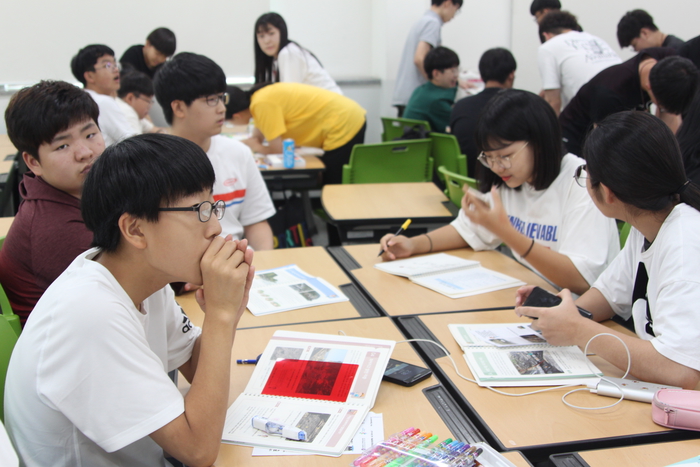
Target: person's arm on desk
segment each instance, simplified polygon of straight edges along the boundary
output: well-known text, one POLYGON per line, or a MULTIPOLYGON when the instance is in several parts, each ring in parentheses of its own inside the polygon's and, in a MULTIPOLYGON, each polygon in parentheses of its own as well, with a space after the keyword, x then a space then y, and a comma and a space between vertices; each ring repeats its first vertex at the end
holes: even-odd
POLYGON ((254 153, 265 154, 282 154, 283 149, 283 145, 281 136, 268 141, 268 146, 263 145, 264 137, 260 130, 256 128, 252 137, 242 141, 251 148, 254 153))
MULTIPOLYGON (((608 333, 619 337, 629 349, 631 360, 630 374, 639 379, 649 382, 672 385, 693 389, 700 380, 700 372, 671 360, 659 353, 650 341, 618 332, 597 322, 608 319, 614 315, 612 308, 599 290, 592 288, 580 297, 575 304, 569 290, 565 289, 557 295, 562 298, 562 304, 549 308, 524 307, 520 306, 528 296, 533 287, 528 285, 518 290, 515 311, 517 315, 537 318, 532 327, 540 330, 548 343, 559 346, 576 345, 583 349, 592 337, 601 333, 608 333), (575 306, 580 306, 593 314, 593 320, 582 317, 575 306)), ((594 340, 588 347, 589 352, 597 355, 623 370, 627 368, 627 354, 622 350, 619 340, 604 336, 594 340)))
POLYGON ((172 456, 191 466, 210 466, 216 460, 219 450, 229 395, 231 352, 236 327, 247 304, 248 296, 254 273, 252 250, 247 249, 247 240, 237 242, 217 237, 202 257, 201 265, 204 288, 196 292, 197 301, 206 313, 201 334, 196 343, 190 360, 179 369, 192 384, 185 398, 185 412, 166 425, 152 433, 151 438, 172 456))
POLYGON ((249 245, 256 251, 269 250, 273 250, 273 234, 270 226, 266 219, 260 222, 246 226, 244 226, 244 236, 248 241, 249 245))
POLYGON ((409 257, 415 255, 467 247, 467 242, 462 238, 454 227, 450 225, 447 225, 428 233, 409 238, 402 235, 396 236, 393 234, 388 234, 383 237, 380 242, 383 250, 382 259, 386 261, 409 257))

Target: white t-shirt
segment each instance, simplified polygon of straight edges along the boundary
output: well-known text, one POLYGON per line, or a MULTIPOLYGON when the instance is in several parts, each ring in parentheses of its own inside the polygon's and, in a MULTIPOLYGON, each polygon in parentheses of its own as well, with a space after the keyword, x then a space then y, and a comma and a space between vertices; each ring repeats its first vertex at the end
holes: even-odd
POLYGON ((674 208, 665 220, 654 241, 647 250, 643 252, 644 238, 640 232, 632 228, 623 250, 592 286, 600 291, 616 313, 626 319, 633 315, 637 335, 644 340, 650 340, 655 349, 662 355, 680 364, 700 371, 700 316, 697 309, 700 302, 700 212, 682 202, 674 208), (641 299, 632 304, 634 285, 639 262, 644 262, 648 276, 647 297, 652 320, 651 325, 654 335, 647 334, 646 300, 641 299))
MULTIPOLYGON (((592 284, 619 252, 619 239, 615 221, 606 217, 598 210, 589 196, 586 189, 579 186, 572 177, 578 166, 585 164, 584 160, 572 154, 568 154, 563 157, 560 174, 547 189, 537 191, 529 183, 524 183, 520 190, 510 189, 504 184, 499 187, 498 191, 511 223, 520 232, 538 243, 570 258, 574 265, 588 283, 592 284)), ((460 208, 459 216, 451 223, 474 250, 494 249, 503 242, 486 228, 472 223, 460 208)), ((515 259, 531 268, 530 264, 513 251, 515 259)), ((491 199, 490 192, 486 196, 491 199)))
POLYGON ((538 48, 538 64, 544 90, 560 89, 562 106, 562 110, 576 94, 580 88, 601 71, 613 65, 620 64, 621 60, 614 50, 603 40, 586 32, 572 31, 555 36, 543 44, 538 48))
POLYGON ((279 82, 296 82, 311 85, 332 91, 342 95, 343 92, 326 70, 310 52, 291 42, 279 51, 277 59, 272 66, 277 66, 279 75, 279 82))
POLYGON ((120 98, 116 98, 116 101, 119 107, 133 131, 134 131, 138 134, 150 133, 154 126, 153 123, 146 118, 140 119, 139 118, 136 110, 120 98))
POLYGON ((235 239, 242 239, 244 235, 244 227, 266 220, 276 212, 266 185, 256 164, 251 150, 247 145, 222 135, 217 135, 211 138, 211 144, 207 154, 214 169, 216 180, 214 185, 213 194, 215 201, 224 200, 226 204, 226 209, 224 217, 221 221, 222 235, 232 234, 235 239))
POLYGON ((108 270, 93 260, 99 249, 90 249, 77 257, 46 291, 32 312, 13 352, 8 370, 5 391, 5 420, 8 433, 24 465, 61 467, 88 466, 166 466, 163 450, 148 436, 184 413, 184 398, 167 374, 189 360, 200 329, 192 326, 176 302, 171 288, 167 286, 147 298, 139 311, 121 286, 108 270))
POLYGON ((110 96, 99 94, 92 90, 86 89, 85 91, 89 93, 95 102, 98 104, 99 110, 98 124, 103 135, 106 147, 138 133, 129 124, 124 114, 117 103, 116 98, 110 96))

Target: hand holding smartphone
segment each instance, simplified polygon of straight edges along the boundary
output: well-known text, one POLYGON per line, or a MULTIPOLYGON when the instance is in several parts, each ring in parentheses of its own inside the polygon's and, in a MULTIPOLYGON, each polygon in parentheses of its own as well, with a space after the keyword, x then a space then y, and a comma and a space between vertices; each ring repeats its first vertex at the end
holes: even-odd
MULTIPOLYGON (((559 305, 563 299, 539 287, 535 287, 531 292, 525 301, 522 306, 539 307, 551 307, 559 305)), ((584 318, 593 319, 593 315, 589 311, 577 306, 579 312, 584 318)), ((528 317, 532 319, 538 319, 534 317, 528 317)))

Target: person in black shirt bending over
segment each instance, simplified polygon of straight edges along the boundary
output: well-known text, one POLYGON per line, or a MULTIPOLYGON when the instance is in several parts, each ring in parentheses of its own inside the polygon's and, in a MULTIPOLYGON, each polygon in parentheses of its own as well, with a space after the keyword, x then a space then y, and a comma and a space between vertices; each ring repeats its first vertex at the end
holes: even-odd
POLYGON ((120 59, 120 62, 123 69, 131 68, 146 74, 152 79, 160 66, 170 57, 174 55, 176 48, 176 39, 174 34, 171 30, 162 27, 154 30, 148 36, 145 45, 135 45, 126 50, 120 59))

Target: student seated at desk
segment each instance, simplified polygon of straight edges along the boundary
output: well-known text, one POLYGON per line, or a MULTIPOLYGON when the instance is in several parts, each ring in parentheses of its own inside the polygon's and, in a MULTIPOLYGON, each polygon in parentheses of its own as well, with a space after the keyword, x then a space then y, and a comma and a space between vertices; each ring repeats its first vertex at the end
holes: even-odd
POLYGON ((254 27, 255 33, 254 47, 255 59, 255 83, 274 82, 296 82, 316 86, 343 95, 342 91, 314 54, 288 38, 288 32, 285 20, 277 13, 271 12, 262 15, 257 20, 254 27))
POLYGON ((5 113, 5 120, 9 138, 20 153, 30 172, 25 174, 18 188, 23 199, 0 253, 0 282, 5 290, 13 310, 23 324, 47 288, 77 256, 89 248, 93 238, 92 233, 85 227, 80 210, 83 183, 92 165, 104 150, 105 144, 97 124, 99 109, 94 100, 86 93, 74 85, 60 81, 42 81, 35 85, 21 90, 12 97, 5 113))
POLYGON ((226 111, 226 77, 221 67, 207 57, 191 53, 180 53, 162 66, 154 82, 156 96, 163 110, 166 121, 172 126, 171 133, 188 139, 196 143, 207 153, 217 176, 213 194, 215 200, 224 200, 228 211, 222 221, 222 228, 225 235, 231 234, 236 239, 246 238, 254 250, 269 250, 273 248, 273 238, 272 231, 267 221, 275 212, 268 190, 249 148, 240 142, 220 134, 226 111))
POLYGON ((82 83, 86 92, 92 97, 99 107, 99 116, 98 123, 103 134, 106 147, 130 136, 137 134, 128 123, 123 113, 116 102, 116 94, 120 87, 120 71, 112 49, 105 45, 93 44, 83 48, 72 58, 71 65, 72 72, 76 79, 82 83))
POLYGON ((245 242, 219 236, 225 205, 212 197, 215 173, 205 153, 195 143, 170 135, 153 134, 136 136, 110 147, 91 169, 83 191, 83 218, 94 235, 93 248, 78 256, 68 269, 49 287, 32 314, 12 353, 5 386, 5 420, 8 433, 21 459, 26 466, 168 466, 164 452, 190 466, 211 466, 218 454, 229 396, 231 350, 237 324, 245 308, 254 273, 253 254, 245 242), (181 280, 205 286, 196 292, 197 301, 206 313, 202 328, 193 327, 176 302, 168 283, 181 280), (178 369, 193 384, 184 398, 166 372, 178 369))
MULTIPOLYGON (((602 213, 609 217, 624 220, 633 226, 622 251, 586 293, 576 300, 577 305, 593 313, 595 321, 581 318, 567 289, 561 292, 562 304, 553 308, 516 307, 516 313, 538 318, 532 326, 541 329, 548 342, 555 345, 579 345, 582 349, 595 334, 612 333, 621 338, 629 349, 631 357, 631 375, 644 381, 693 388, 700 380, 700 319, 696 308, 700 299, 700 274, 697 269, 700 257, 700 191, 697 185, 687 180, 678 146, 673 134, 661 120, 642 112, 621 112, 605 119, 589 134, 583 150, 587 164, 576 171, 577 182, 584 186, 602 213), (616 314, 633 319, 637 338, 613 331, 597 322, 609 319, 616 314)), ((627 356, 618 340, 600 336, 591 343, 588 350, 624 370, 627 366, 627 356)), ((531 290, 530 286, 519 289, 516 304, 521 305, 531 290)))
POLYGON ((405 118, 428 121, 433 131, 444 133, 448 124, 455 98, 459 73, 459 58, 455 52, 445 47, 436 47, 428 52, 423 63, 425 72, 430 80, 414 90, 402 116, 405 118))
POLYGON ((614 220, 605 218, 586 194, 579 191, 573 178, 574 171, 585 161, 571 154, 566 154, 561 144, 559 126, 553 109, 541 98, 531 92, 510 89, 502 91, 492 98, 484 109, 476 129, 477 148, 482 152, 478 159, 477 177, 482 191, 487 191, 488 204, 469 192, 465 193, 458 217, 450 224, 432 232, 411 238, 387 235, 381 241, 385 261, 420 254, 469 246, 477 250, 493 249, 505 242, 518 261, 533 268, 556 285, 569 288, 579 294, 586 291, 619 251, 619 240, 614 220))
POLYGON ((168 58, 174 55, 176 48, 176 38, 174 33, 168 28, 161 27, 154 30, 148 35, 145 45, 135 45, 126 50, 120 59, 120 63, 125 70, 132 69, 143 73, 153 78, 162 64, 166 62, 168 58))
POLYGON ((134 70, 130 70, 121 74, 121 83, 120 88, 117 93, 117 103, 124 114, 129 124, 137 134, 156 132, 165 132, 165 129, 156 127, 148 117, 149 111, 153 103, 154 95, 154 90, 152 81, 146 74, 134 70))
POLYGON ((322 158, 325 167, 324 178, 325 184, 341 184, 343 165, 348 163, 354 144, 363 144, 366 127, 365 110, 353 100, 324 89, 300 83, 267 83, 253 86, 250 91, 244 91, 239 88, 229 87, 232 92, 228 106, 234 124, 245 125, 254 117, 256 129, 254 136, 244 142, 252 148, 254 152, 264 154, 282 154, 283 139, 292 138, 297 146, 307 146, 320 148, 326 151, 322 158), (268 141, 268 146, 263 145, 264 138, 268 141))

